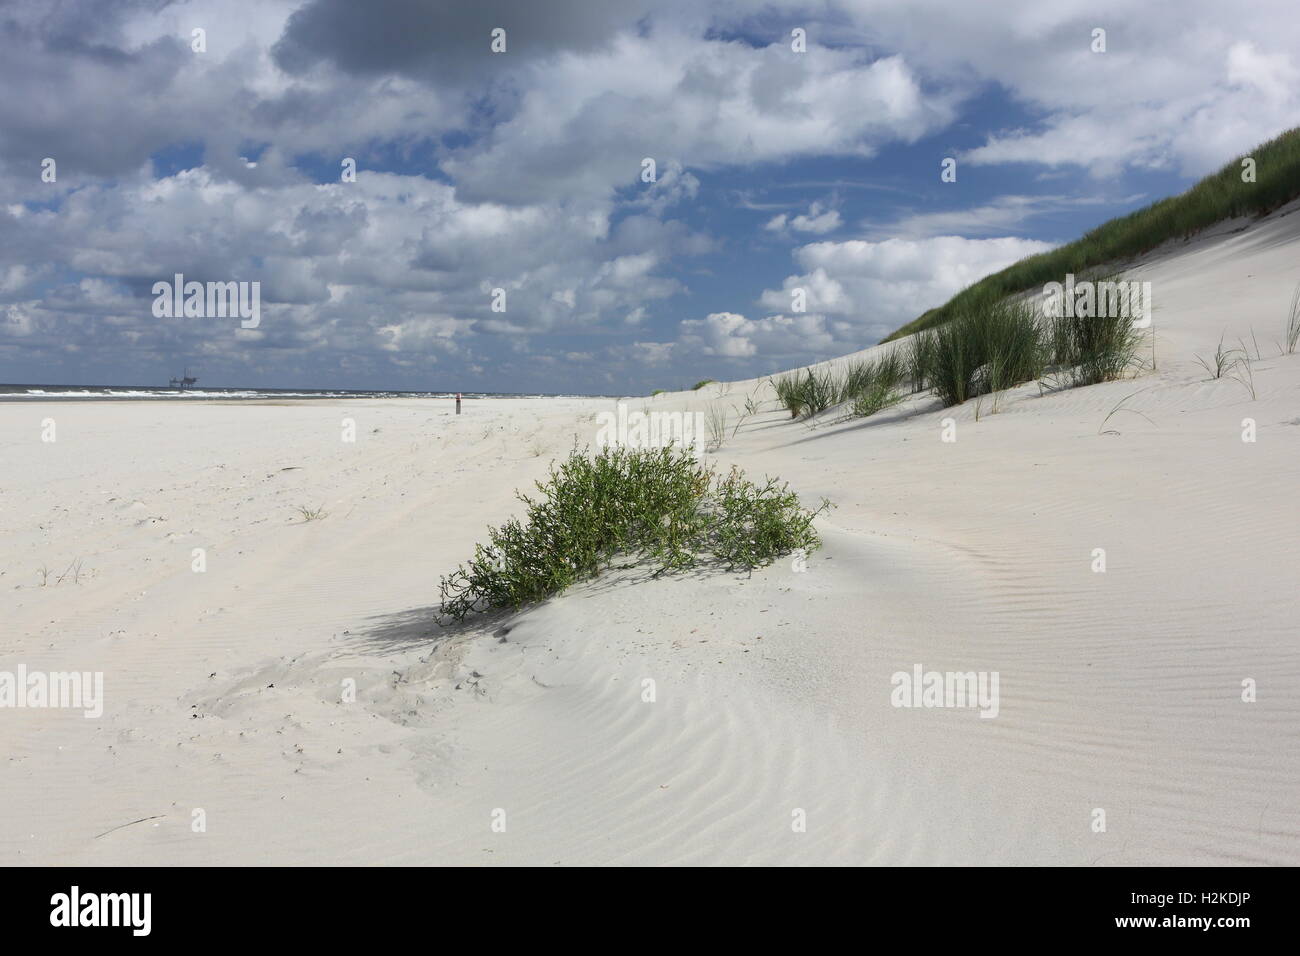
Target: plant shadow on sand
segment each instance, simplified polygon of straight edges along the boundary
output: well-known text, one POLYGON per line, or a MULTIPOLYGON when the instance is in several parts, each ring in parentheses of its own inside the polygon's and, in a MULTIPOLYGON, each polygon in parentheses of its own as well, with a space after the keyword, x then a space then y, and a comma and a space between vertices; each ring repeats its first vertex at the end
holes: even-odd
POLYGON ((491 612, 461 623, 438 624, 439 606, 435 604, 388 614, 374 615, 352 630, 349 636, 356 642, 385 653, 398 653, 416 650, 435 650, 453 640, 487 636, 502 637, 511 629, 520 612, 491 612))
POLYGON ((643 562, 630 565, 613 564, 597 576, 578 583, 565 592, 536 603, 515 608, 483 611, 462 622, 438 623, 440 607, 435 604, 367 618, 362 624, 351 629, 348 637, 355 643, 385 653, 401 653, 416 650, 431 651, 446 646, 449 642, 490 637, 496 639, 504 638, 532 613, 559 600, 583 601, 611 591, 657 580, 727 576, 743 579, 752 576, 756 569, 729 569, 719 564, 706 562, 688 570, 656 575, 654 568, 643 562))

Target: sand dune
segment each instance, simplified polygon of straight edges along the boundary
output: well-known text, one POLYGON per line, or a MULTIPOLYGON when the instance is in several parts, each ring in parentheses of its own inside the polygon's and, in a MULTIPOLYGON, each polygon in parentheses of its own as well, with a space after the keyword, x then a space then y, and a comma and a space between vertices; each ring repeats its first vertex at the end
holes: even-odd
POLYGON ((1129 274, 1154 283, 1157 370, 1133 380, 1042 395, 1035 385, 1014 390, 995 414, 918 399, 864 421, 789 423, 762 380, 629 401, 635 409, 739 409, 750 394, 764 405, 716 455, 720 464, 787 478, 809 503, 824 495, 838 506, 820 521, 824 545, 799 573, 787 560, 746 578, 716 574, 656 580, 617 575, 488 625, 444 632, 432 620, 438 579, 517 506, 513 497, 573 445, 594 442, 604 399, 481 400, 456 417, 448 404, 401 400, 0 405, 0 524, 5 631, 0 666, 104 671, 105 714, 18 709, 0 713, 0 858, 9 863, 449 863, 1300 864, 1300 666, 1296 475, 1300 473, 1300 356, 1276 354, 1300 261, 1300 219, 1293 206, 1254 226, 1237 223, 1158 253, 1129 274), (893 707, 890 675, 914 668, 999 674, 1000 712, 893 707), (1229 379, 1209 382, 1194 357, 1211 353, 1221 337, 1251 345, 1256 396, 1229 379), (57 442, 41 442, 43 418, 56 419, 57 442), (955 419, 957 441, 939 441, 945 417, 955 419), (1241 441, 1244 418, 1256 421, 1257 441, 1241 441), (1094 548, 1106 549, 1106 573, 1093 572, 1094 548), (355 420, 356 442, 342 441, 343 418, 355 420), (1258 700, 1241 700, 1246 679, 1257 682, 1258 700))

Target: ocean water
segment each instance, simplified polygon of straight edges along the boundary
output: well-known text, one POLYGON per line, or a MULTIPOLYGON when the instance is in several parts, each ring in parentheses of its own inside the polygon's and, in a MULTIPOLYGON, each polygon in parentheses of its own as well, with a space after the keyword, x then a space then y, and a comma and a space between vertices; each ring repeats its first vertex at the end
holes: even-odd
MULTIPOLYGON (((149 400, 256 399, 279 398, 311 399, 382 398, 400 397, 405 398, 452 399, 458 393, 439 391, 305 389, 211 387, 193 386, 185 388, 150 386, 98 386, 43 384, 0 384, 0 401, 85 400, 149 400)), ((569 397, 582 397, 573 395, 502 393, 465 391, 460 393, 466 399, 569 397)))

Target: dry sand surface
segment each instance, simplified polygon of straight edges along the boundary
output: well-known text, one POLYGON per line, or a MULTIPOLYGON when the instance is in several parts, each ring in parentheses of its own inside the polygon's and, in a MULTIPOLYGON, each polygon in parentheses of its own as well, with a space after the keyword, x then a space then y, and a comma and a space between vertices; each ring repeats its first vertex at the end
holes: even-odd
POLYGON ((511 863, 1300 864, 1300 494, 1300 355, 1277 355, 1288 303, 1300 273, 1300 215, 1289 213, 1243 230, 1236 223, 1158 256, 1130 276, 1153 281, 1158 368, 1133 380, 1043 395, 1035 385, 1008 394, 995 414, 918 399, 864 421, 790 423, 758 380, 628 402, 632 410, 723 409, 735 420, 748 395, 763 405, 715 455, 719 464, 786 478, 810 505, 824 495, 838 506, 818 522, 825 543, 800 573, 789 559, 752 575, 612 576, 490 625, 444 633, 432 620, 438 580, 517 507, 513 497, 576 443, 594 443, 603 399, 471 401, 460 418, 438 401, 12 403, 0 405, 0 591, 4 601, 0 669, 103 671, 106 703, 99 720, 71 710, 0 709, 0 860, 8 864, 511 863), (1000 710, 892 707, 891 674, 916 667, 999 674, 1000 710), (1235 380, 1210 381, 1193 359, 1253 333, 1255 396, 1235 380), (58 441, 41 442, 42 419, 55 419, 58 441), (957 441, 940 441, 943 418, 954 419, 957 441), (355 419, 356 442, 341 441, 343 418, 355 419), (1095 548, 1106 549, 1106 573, 1093 572, 1095 548), (1257 441, 1242 441, 1244 418, 1255 420, 1257 441), (193 571, 194 548, 206 549, 206 571, 193 571))

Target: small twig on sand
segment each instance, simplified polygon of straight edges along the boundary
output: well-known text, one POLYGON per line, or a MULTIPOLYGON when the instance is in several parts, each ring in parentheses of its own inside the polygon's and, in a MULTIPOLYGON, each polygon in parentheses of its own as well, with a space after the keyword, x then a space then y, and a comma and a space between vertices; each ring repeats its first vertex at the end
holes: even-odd
POLYGON ((97 839, 117 830, 150 820, 162 818, 166 814, 159 814, 128 822, 109 829, 95 836, 94 839, 97 839))

